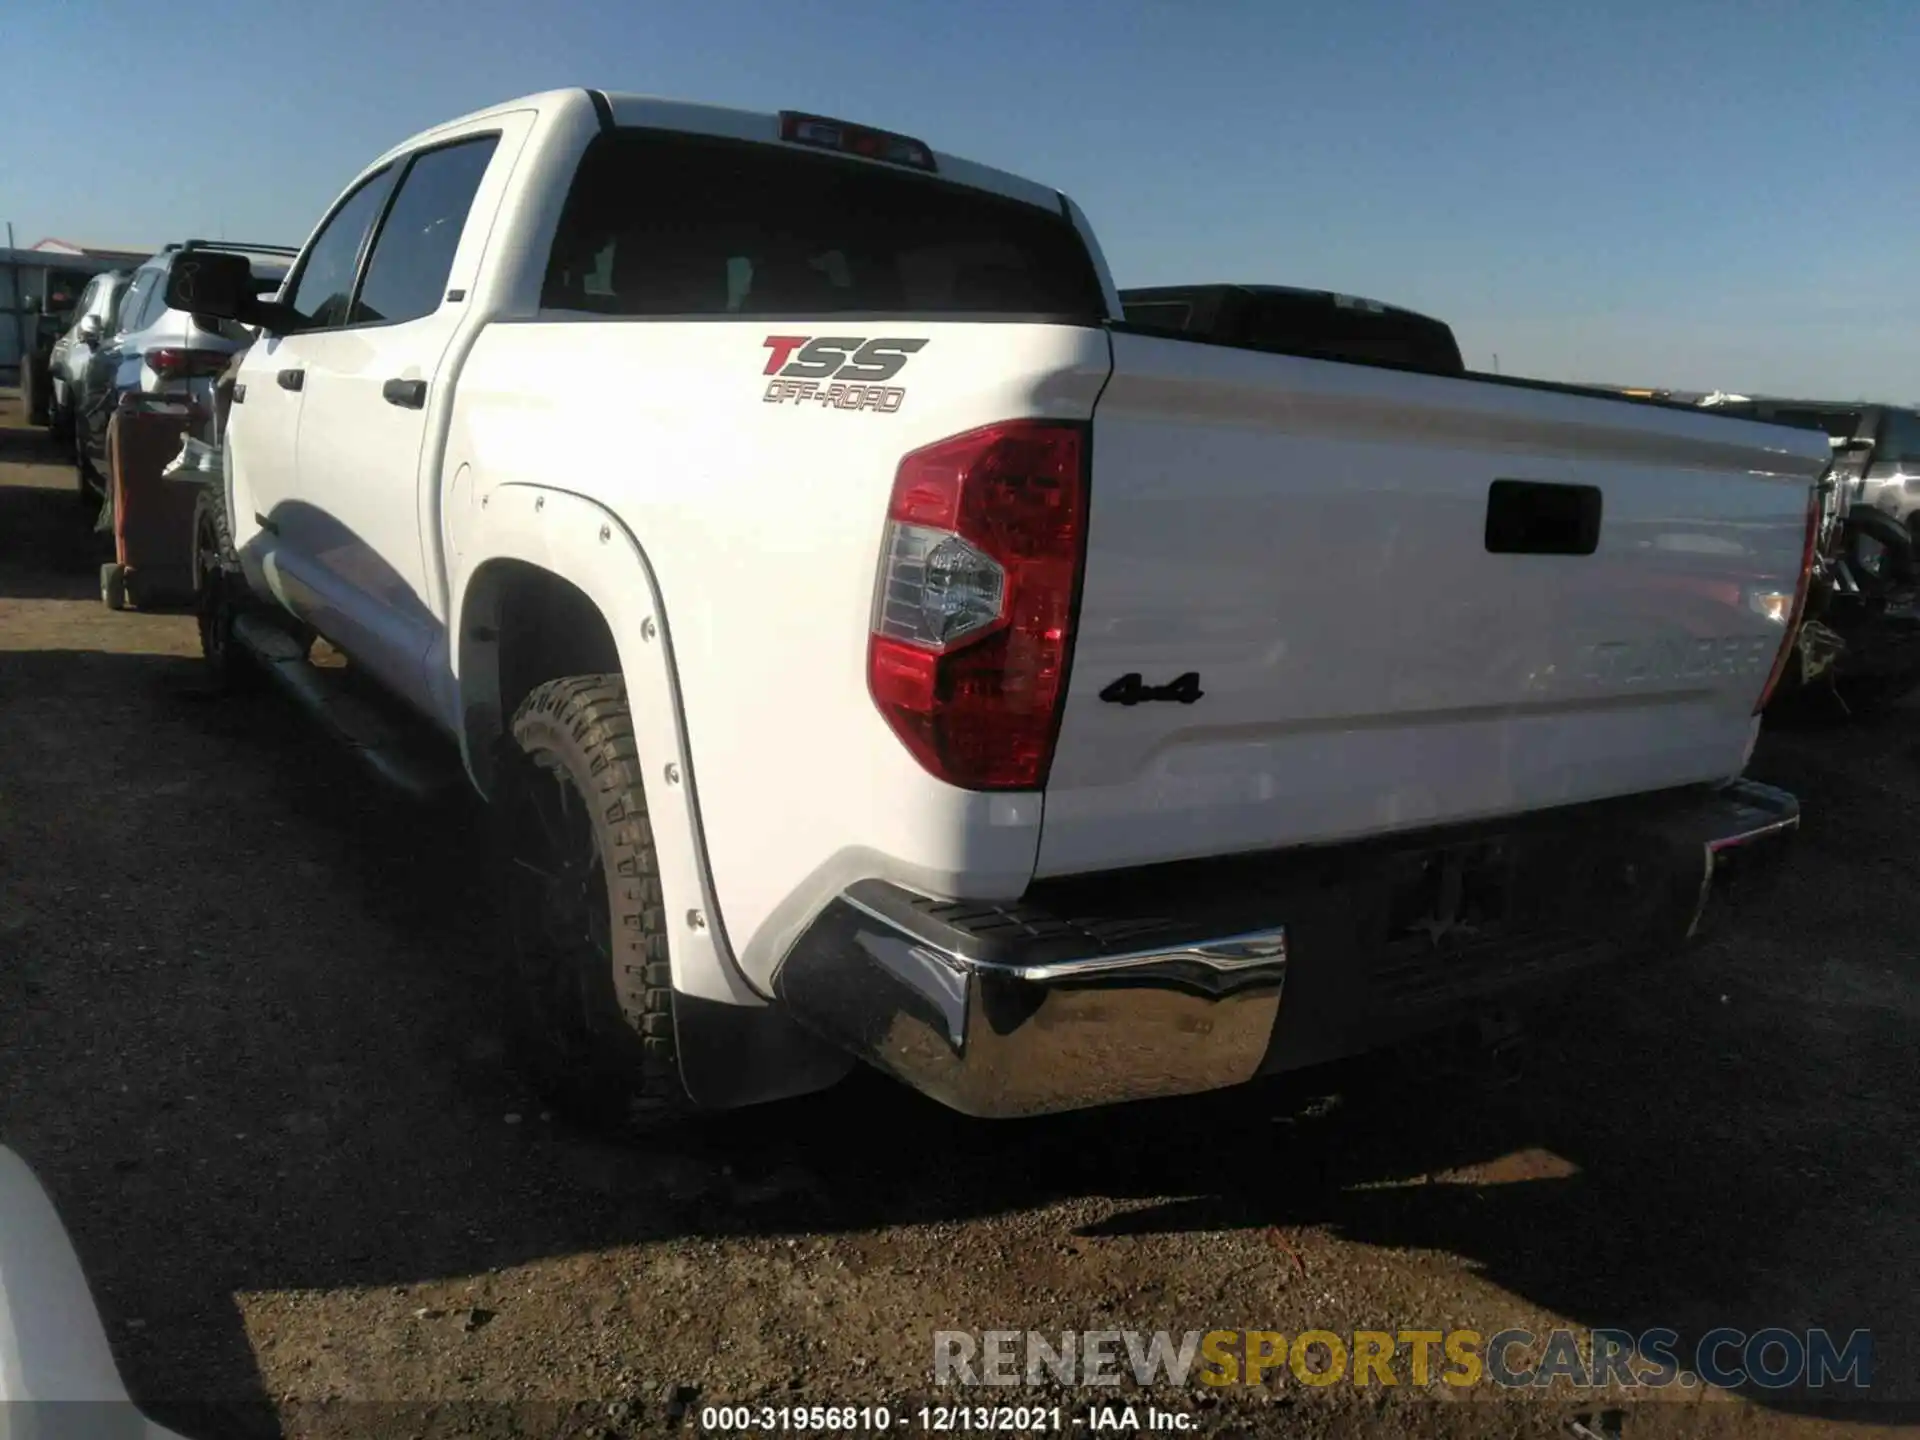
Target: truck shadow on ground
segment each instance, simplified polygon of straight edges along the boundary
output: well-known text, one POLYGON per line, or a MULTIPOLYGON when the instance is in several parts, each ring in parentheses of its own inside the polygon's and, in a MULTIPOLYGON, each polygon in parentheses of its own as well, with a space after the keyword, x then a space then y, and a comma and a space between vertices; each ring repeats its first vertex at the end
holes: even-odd
MULTIPOLYGON (((1915 781, 1888 800, 1888 767, 1913 768, 1897 719, 1861 731, 1853 764, 1796 742, 1761 753, 1760 770, 1803 793, 1810 821, 1791 880, 1748 897, 1737 926, 1683 964, 1636 972, 1602 995, 1540 1016, 1528 1069, 1512 1084, 1422 1050, 1220 1095, 1019 1123, 971 1122, 865 1074, 833 1092, 631 1142, 576 1132, 547 1119, 503 1061, 493 885, 474 807, 463 800, 424 810, 387 794, 275 695, 213 696, 186 660, 43 650, 0 654, 0 702, 13 740, 0 750, 1 940, 20 961, 0 968, 0 1135, 41 1172, 69 1219, 133 1391, 163 1417, 210 1398, 257 1405, 263 1386, 235 1297, 264 1291, 409 1286, 597 1248, 682 1238, 837 1233, 994 1216, 1090 1197, 1110 1204, 1062 1241, 1187 1232, 1272 1231, 1276 1269, 1327 1265, 1330 1240, 1460 1255, 1494 1285, 1583 1325, 1680 1330, 1682 1355, 1710 1326, 1874 1328, 1881 1362, 1875 1393, 1907 1396, 1912 1378, 1891 1368, 1916 1318, 1905 1267, 1916 1220, 1913 1013, 1919 892, 1862 878, 1911 872, 1915 781)), ((1799 1410, 1809 1396, 1751 1391, 1758 1403, 1799 1410)), ((251 1410, 235 1433, 271 1433, 271 1420, 251 1410)))

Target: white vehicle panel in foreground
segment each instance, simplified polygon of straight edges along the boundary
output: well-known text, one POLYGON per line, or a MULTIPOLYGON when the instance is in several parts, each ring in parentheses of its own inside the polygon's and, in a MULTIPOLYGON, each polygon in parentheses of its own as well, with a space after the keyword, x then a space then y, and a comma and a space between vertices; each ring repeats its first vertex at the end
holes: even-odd
POLYGON ((132 1404, 113 1359, 100 1316, 71 1241, 45 1189, 17 1153, 0 1146, 0 1440, 181 1440, 176 1434, 143 1418, 132 1404))

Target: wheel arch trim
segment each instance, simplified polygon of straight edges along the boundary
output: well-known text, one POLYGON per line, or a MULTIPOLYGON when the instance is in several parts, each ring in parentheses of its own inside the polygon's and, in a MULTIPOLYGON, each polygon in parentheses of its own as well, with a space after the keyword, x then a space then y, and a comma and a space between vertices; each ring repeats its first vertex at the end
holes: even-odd
POLYGON ((671 633, 655 574, 639 541, 615 514, 595 502, 563 489, 509 482, 471 499, 451 546, 454 604, 450 651, 462 757, 477 789, 487 797, 494 782, 492 753, 511 718, 500 713, 498 606, 505 561, 520 562, 574 586, 597 608, 613 639, 628 694, 668 926, 670 970, 676 991, 727 1005, 763 1006, 767 998, 750 985, 736 961, 713 882, 700 820, 696 779, 673 657, 671 633))

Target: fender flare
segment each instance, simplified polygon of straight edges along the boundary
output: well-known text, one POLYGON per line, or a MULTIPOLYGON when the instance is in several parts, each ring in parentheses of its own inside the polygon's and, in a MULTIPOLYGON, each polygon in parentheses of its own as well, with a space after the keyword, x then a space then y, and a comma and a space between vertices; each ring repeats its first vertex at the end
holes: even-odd
POLYGON ((654 572, 636 538, 611 511, 574 493, 532 484, 507 482, 472 500, 450 537, 455 574, 451 658, 463 759, 477 789, 485 797, 493 784, 491 747, 510 721, 498 705, 498 629, 490 609, 489 566, 513 560, 552 574, 579 589, 598 608, 614 639, 629 697, 669 931, 669 958, 675 991, 733 1006, 762 1006, 767 1000, 749 985, 735 959, 716 897, 699 821, 697 784, 671 649, 671 637, 654 572))

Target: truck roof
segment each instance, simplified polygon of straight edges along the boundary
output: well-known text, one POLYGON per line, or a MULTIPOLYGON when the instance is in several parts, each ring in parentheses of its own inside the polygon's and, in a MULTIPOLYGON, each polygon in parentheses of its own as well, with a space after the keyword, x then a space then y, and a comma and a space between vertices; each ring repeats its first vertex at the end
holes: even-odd
MULTIPOLYGON (((506 101, 451 119, 398 143, 365 168, 369 171, 444 133, 492 117, 531 110, 544 116, 578 110, 591 112, 616 125, 673 130, 716 137, 781 144, 781 113, 725 107, 629 92, 597 90, 585 86, 541 92, 506 101)), ((940 178, 1060 212, 1064 199, 1057 190, 1015 174, 962 158, 928 145, 940 178)), ((846 156, 855 163, 882 164, 887 162, 846 156)), ((867 125, 872 122, 849 120, 848 125, 867 125)))

